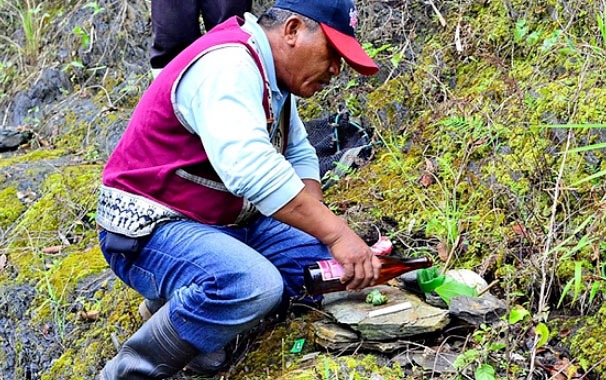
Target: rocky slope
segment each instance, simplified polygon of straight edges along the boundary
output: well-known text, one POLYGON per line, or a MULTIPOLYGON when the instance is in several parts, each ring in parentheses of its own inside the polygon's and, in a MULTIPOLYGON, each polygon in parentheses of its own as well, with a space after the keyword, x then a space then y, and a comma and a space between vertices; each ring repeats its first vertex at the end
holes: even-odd
MULTIPOLYGON (((569 149, 602 142, 606 136, 601 128, 550 128, 547 124, 601 124, 605 118, 606 9, 601 1, 534 0, 388 1, 362 0, 358 2, 361 17, 360 36, 383 69, 374 78, 362 78, 347 70, 323 93, 299 103, 305 119, 324 117, 344 105, 364 124, 375 127, 376 156, 370 165, 345 177, 327 192, 329 204, 371 241, 378 233, 387 234, 410 254, 430 254, 443 266, 469 268, 498 283, 494 292, 507 301, 510 309, 527 311, 522 320, 414 340, 413 345, 457 348, 459 376, 470 377, 493 372, 500 378, 579 377, 606 378, 604 312, 604 227, 603 147, 576 152, 569 149), (540 335, 550 335, 544 346, 536 348, 540 335)), ((147 54, 150 38, 148 1, 98 0, 0 1, 0 132, 0 269, 0 379, 92 379, 118 346, 142 323, 135 310, 140 298, 114 278, 98 250, 94 225, 96 196, 103 164, 126 125, 133 108, 150 81, 147 54)), ((423 378, 423 371, 385 356, 337 353, 315 356, 306 361, 288 351, 295 338, 308 337, 304 353, 316 352, 309 324, 320 316, 312 313, 269 325, 238 346, 239 357, 226 375, 233 379, 281 378, 286 379, 423 378)), ((268 2, 255 2, 257 12, 268 2)), ((429 369, 424 376, 440 377, 429 369)))

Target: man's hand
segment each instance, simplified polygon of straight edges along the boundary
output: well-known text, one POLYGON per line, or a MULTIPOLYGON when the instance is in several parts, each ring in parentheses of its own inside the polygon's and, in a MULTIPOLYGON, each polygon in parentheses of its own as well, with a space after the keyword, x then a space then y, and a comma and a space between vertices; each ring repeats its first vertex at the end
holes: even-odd
POLYGON ((308 233, 327 245, 332 255, 344 268, 344 274, 341 281, 347 284, 346 290, 359 290, 372 284, 378 279, 381 266, 380 261, 374 255, 366 243, 351 230, 345 221, 337 216, 318 200, 316 194, 312 194, 309 184, 306 183, 306 188, 282 208, 272 215, 276 219, 308 233))
POLYGON ((360 290, 368 286, 372 286, 378 280, 381 267, 380 261, 372 252, 366 243, 355 234, 352 230, 347 227, 347 230, 340 234, 335 242, 327 245, 336 261, 340 263, 344 269, 344 274, 341 278, 341 282, 347 284, 347 291, 356 290, 360 290))

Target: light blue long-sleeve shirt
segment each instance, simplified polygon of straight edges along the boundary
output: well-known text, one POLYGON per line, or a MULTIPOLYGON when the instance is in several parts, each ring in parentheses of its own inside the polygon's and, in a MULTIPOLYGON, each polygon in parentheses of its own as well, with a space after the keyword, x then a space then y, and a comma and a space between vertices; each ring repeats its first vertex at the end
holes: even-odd
POLYGON ((256 22, 255 16, 246 13, 243 29, 252 35, 251 43, 261 59, 270 83, 275 122, 270 135, 268 131, 265 112, 262 106, 264 81, 253 59, 244 46, 225 46, 207 53, 192 65, 179 82, 175 97, 177 110, 188 124, 200 137, 211 164, 229 191, 252 202, 265 215, 271 215, 295 197, 305 187, 301 179, 313 179, 319 182, 319 167, 315 150, 308 141, 305 129, 296 109, 294 96, 292 100, 290 128, 285 156, 278 152, 271 143, 271 138, 276 131, 280 113, 288 94, 278 88, 271 48, 264 32, 256 22))

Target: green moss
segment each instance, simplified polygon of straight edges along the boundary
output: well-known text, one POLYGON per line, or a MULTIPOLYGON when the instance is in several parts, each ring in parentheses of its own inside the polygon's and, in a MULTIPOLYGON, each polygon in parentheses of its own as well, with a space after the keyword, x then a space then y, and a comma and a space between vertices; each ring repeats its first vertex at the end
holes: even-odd
POLYGON ((312 98, 310 99, 304 99, 298 101, 298 110, 300 118, 305 121, 313 120, 318 119, 325 115, 325 111, 319 103, 312 98))
POLYGON ((17 196, 17 190, 11 186, 0 191, 0 231, 4 230, 14 222, 21 214, 25 209, 25 205, 21 202, 17 196))
POLYGON ((63 257, 55 260, 50 264, 46 266, 46 270, 41 273, 42 278, 37 285, 38 293, 38 300, 44 307, 38 309, 37 312, 41 318, 47 317, 48 313, 53 311, 51 307, 58 306, 56 303, 66 303, 69 301, 63 298, 70 294, 70 289, 74 289, 79 281, 88 277, 88 276, 96 274, 107 268, 107 264, 98 246, 91 249, 83 251, 75 251, 67 254, 63 257), (50 300, 54 302, 44 302, 44 300, 50 300))
MULTIPOLYGON (((492 263, 492 273, 512 290, 526 295, 536 287, 534 268, 514 251, 536 243, 535 237, 544 235, 553 204, 553 187, 559 168, 563 165, 562 186, 567 186, 606 167, 602 152, 592 152, 601 162, 592 168, 581 154, 558 155, 564 148, 561 135, 541 125, 548 123, 586 123, 603 121, 606 107, 603 80, 604 70, 591 55, 579 55, 558 50, 570 45, 561 37, 551 50, 543 50, 544 41, 556 31, 552 19, 554 13, 534 3, 511 1, 513 13, 526 18, 529 32, 540 31, 536 44, 514 42, 513 35, 516 20, 510 18, 511 9, 505 9, 505 2, 475 3, 464 14, 474 36, 463 55, 456 53, 452 47, 453 30, 425 37, 426 44, 409 71, 386 82, 368 95, 366 115, 377 129, 378 139, 383 143, 373 162, 328 191, 327 199, 337 211, 344 205, 356 205, 355 211, 347 209, 347 216, 353 226, 371 223, 365 214, 375 221, 384 218, 394 219, 399 225, 389 232, 411 244, 410 231, 415 236, 446 241, 450 239, 446 226, 454 226, 465 247, 456 251, 455 267, 477 268, 492 263), (481 120, 481 130, 491 143, 479 144, 473 128, 455 129, 439 123, 456 119, 481 120), (419 181, 427 167, 426 159, 432 161, 436 183, 425 187, 419 181), (522 224, 531 234, 523 238, 511 228, 522 224), (455 85, 449 89, 444 81, 451 77, 457 78, 455 85)), ((570 216, 576 208, 587 207, 597 213, 602 212, 588 198, 603 181, 599 179, 580 186, 581 196, 563 190, 555 220, 558 226, 565 224, 571 229, 556 233, 563 240, 581 222, 570 216)), ((595 247, 588 245, 557 266, 557 277, 562 285, 572 277, 574 261, 590 258, 595 247)), ((571 147, 589 144, 598 140, 598 133, 575 129, 571 147)), ((454 29, 460 20, 461 10, 451 13, 447 28, 454 29)), ((584 260, 583 273, 596 273, 593 262, 584 260)), ((599 222, 591 230, 592 236, 603 231, 599 222)), ((575 30, 578 36, 596 31, 575 30)), ((582 43, 571 42, 579 50, 582 43)), ((555 8, 567 13, 558 3, 555 8)), ((575 23, 573 27, 592 24, 575 23)))
POLYGON ((68 167, 59 173, 51 174, 44 183, 40 198, 34 202, 22 216, 9 234, 7 251, 13 270, 4 275, 16 274, 16 282, 38 282, 41 273, 45 273, 47 266, 57 260, 61 260, 62 256, 45 255, 41 252, 45 247, 56 246, 66 246, 65 242, 71 239, 73 248, 81 248, 93 243, 96 235, 90 223, 88 215, 96 209, 96 191, 100 178, 101 167, 95 165, 68 167))
POLYGON ((26 162, 29 163, 42 160, 53 159, 58 158, 64 156, 66 152, 60 149, 38 149, 33 151, 32 151, 25 154, 17 155, 8 158, 2 159, 2 155, 0 155, 0 168, 9 167, 13 165, 26 162))
MULTIPOLYGON (((111 288, 106 283, 100 291, 98 299, 90 300, 86 304, 87 310, 95 310, 100 311, 100 317, 94 321, 80 321, 72 316, 80 333, 67 338, 69 341, 63 345, 67 348, 58 359, 53 362, 51 368, 41 376, 41 380, 54 380, 91 379, 96 378, 101 368, 100 363, 106 362, 116 354, 116 349, 113 345, 111 335, 115 335, 118 340, 123 342, 138 329, 142 321, 136 314, 137 306, 141 300, 140 296, 117 280, 111 288)), ((101 255, 92 250, 91 255, 101 255)))
POLYGON ((314 351, 313 334, 310 323, 318 319, 319 315, 309 314, 302 317, 287 320, 278 324, 269 331, 262 334, 257 340, 259 344, 258 348, 248 354, 245 360, 238 365, 233 372, 233 379, 266 378, 275 378, 284 377, 285 379, 293 378, 291 374, 296 373, 300 367, 299 361, 301 356, 314 351), (303 351, 299 354, 291 354, 290 350, 295 340, 305 337, 306 341, 303 347, 303 351))
POLYGON ((87 138, 91 131, 92 126, 88 120, 94 119, 93 110, 89 110, 87 114, 83 115, 78 114, 74 111, 68 112, 65 117, 65 125, 69 126, 68 130, 62 135, 58 137, 56 141, 53 141, 54 144, 62 148, 73 151, 80 151, 88 145, 87 138))
POLYGON ((605 340, 606 334, 606 327, 603 322, 606 317, 606 305, 602 305, 598 313, 583 320, 578 320, 570 321, 573 327, 579 323, 584 324, 575 334, 571 334, 567 341, 570 345, 571 355, 576 358, 578 362, 585 371, 592 367, 594 373, 599 375, 600 379, 606 379, 606 361, 603 360, 606 354, 606 344, 605 340))
POLYGON ((369 355, 359 355, 336 357, 322 355, 317 358, 312 368, 293 372, 279 378, 282 379, 294 379, 298 380, 342 378, 360 380, 365 380, 380 376, 380 378, 387 380, 397 380, 404 379, 403 371, 397 363, 392 366, 386 366, 385 363, 381 363, 376 356, 368 354, 369 355))

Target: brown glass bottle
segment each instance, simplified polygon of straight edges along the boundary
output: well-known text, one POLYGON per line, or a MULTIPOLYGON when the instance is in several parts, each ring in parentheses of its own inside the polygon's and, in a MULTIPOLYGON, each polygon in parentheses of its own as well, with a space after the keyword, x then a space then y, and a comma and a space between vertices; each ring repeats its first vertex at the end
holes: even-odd
MULTIPOLYGON (((334 260, 319 261, 305 267, 304 274, 304 281, 308 294, 315 295, 331 292, 344 290, 347 285, 340 282, 340 279, 343 273, 343 267, 334 260)), ((417 269, 426 268, 433 265, 432 259, 428 257, 410 258, 405 259, 393 256, 377 256, 382 265, 378 280, 375 283, 375 285, 381 284, 406 272, 417 269)))

